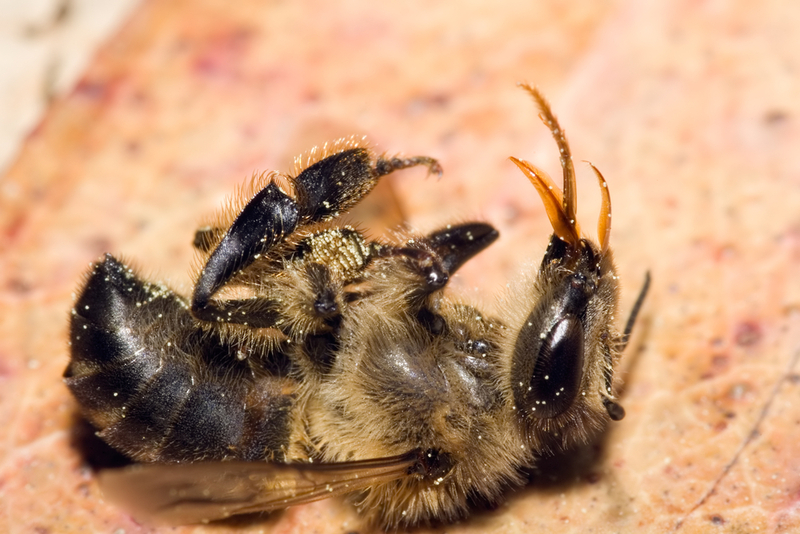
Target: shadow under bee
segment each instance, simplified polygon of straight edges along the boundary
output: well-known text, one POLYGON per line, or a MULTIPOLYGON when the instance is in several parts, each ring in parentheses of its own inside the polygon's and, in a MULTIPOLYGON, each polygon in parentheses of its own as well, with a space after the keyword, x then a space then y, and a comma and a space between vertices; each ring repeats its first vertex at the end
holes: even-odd
POLYGON ((134 462, 114 449, 97 436, 95 428, 76 411, 73 415, 74 420, 70 428, 69 442, 71 447, 78 452, 86 465, 96 472, 105 469, 124 467, 130 465, 134 462))

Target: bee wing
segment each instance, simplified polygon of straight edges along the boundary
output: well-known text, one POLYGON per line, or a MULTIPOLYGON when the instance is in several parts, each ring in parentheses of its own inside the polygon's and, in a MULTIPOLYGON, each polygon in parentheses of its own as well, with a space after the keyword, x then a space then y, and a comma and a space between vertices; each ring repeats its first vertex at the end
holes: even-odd
POLYGON ((99 476, 101 487, 105 495, 131 511, 136 516, 171 525, 209 522, 239 514, 271 511, 358 491, 379 483, 383 483, 409 476, 419 461, 420 454, 417 450, 399 456, 350 462, 289 464, 257 462, 203 462, 187 464, 138 464, 125 468, 102 471, 99 476))

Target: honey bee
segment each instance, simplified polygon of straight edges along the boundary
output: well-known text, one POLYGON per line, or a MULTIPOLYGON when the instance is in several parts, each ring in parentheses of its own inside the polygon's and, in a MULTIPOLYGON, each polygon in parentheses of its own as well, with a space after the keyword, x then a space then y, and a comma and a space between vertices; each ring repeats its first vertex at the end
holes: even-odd
POLYGON ((110 254, 91 267, 71 314, 71 360, 63 376, 84 413, 104 441, 140 464, 99 474, 105 491, 139 512, 169 523, 205 522, 243 513, 270 511, 337 495, 349 495, 366 518, 388 529, 460 518, 474 499, 496 503, 507 488, 524 482, 520 471, 542 453, 584 441, 625 412, 616 398, 614 371, 647 291, 649 275, 622 333, 614 326, 620 288, 610 250, 611 204, 607 183, 595 167, 603 198, 596 242, 583 236, 576 220, 576 181, 568 143, 548 104, 536 89, 526 85, 560 150, 564 190, 532 163, 511 158, 538 191, 554 231, 537 274, 524 277, 508 298, 502 316, 494 317, 443 293, 449 279, 464 263, 493 243, 499 234, 490 224, 475 222, 450 225, 427 234, 372 241, 353 227, 336 225, 334 219, 360 201, 386 173, 420 164, 439 174, 439 164, 429 157, 385 157, 354 140, 341 141, 299 160, 293 176, 261 175, 214 224, 197 231, 194 242, 201 258, 192 295, 184 298, 164 285, 144 280, 110 254))

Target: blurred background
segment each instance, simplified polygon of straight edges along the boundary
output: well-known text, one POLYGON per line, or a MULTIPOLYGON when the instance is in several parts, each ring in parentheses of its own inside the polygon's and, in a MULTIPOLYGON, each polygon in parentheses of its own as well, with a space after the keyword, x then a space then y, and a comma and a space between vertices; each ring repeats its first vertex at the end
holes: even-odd
POLYGON ((74 85, 95 54, 97 47, 117 29, 137 4, 137 0, 116 0, 109 2, 98 0, 33 0, 22 2, 2 0, 0 4, 0 117, 4 117, 0 124, 0 174, 6 168, 28 131, 35 126, 54 97, 65 95, 74 85))
MULTIPOLYGON (((585 447, 539 461, 526 488, 509 491, 505 502, 455 525, 431 527, 438 532, 791 532, 800 530, 800 381, 795 362, 800 350, 800 36, 800 3, 775 0, 757 3, 731 0, 637 0, 398 2, 297 0, 35 1, 0 1, 0 484, 0 531, 13 533, 84 532, 144 533, 154 531, 103 499, 94 477, 101 451, 60 378, 69 358, 68 311, 89 264, 107 251, 125 258, 145 277, 166 281, 180 293, 190 290, 193 274, 192 235, 253 172, 291 170, 297 154, 344 135, 366 135, 379 152, 433 155, 445 171, 439 181, 414 168, 388 177, 351 218, 376 236, 402 224, 425 232, 453 220, 485 219, 500 230, 500 240, 462 269, 449 286, 454 295, 501 314, 506 283, 536 271, 551 229, 536 193, 507 157, 525 158, 559 177, 558 153, 518 81, 534 83, 547 95, 570 140, 578 174, 578 214, 585 234, 595 236, 599 199, 595 178, 583 162, 588 159, 602 171, 610 187, 614 214, 611 241, 622 285, 621 325, 648 269, 654 280, 635 337, 618 370, 627 416, 585 447)), ((175 532, 372 532, 345 501, 333 499, 234 524, 182 528, 175 532)))

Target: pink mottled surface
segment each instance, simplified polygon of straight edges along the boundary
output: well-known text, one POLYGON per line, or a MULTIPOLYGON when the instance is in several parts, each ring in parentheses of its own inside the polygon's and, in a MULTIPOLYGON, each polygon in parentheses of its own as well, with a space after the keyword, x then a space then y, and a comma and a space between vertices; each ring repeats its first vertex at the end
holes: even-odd
MULTIPOLYGON (((501 229, 501 241, 466 268, 453 287, 491 302, 509 277, 539 260, 549 231, 545 214, 530 185, 506 158, 511 155, 530 159, 557 174, 556 150, 517 81, 535 82, 548 96, 567 131, 577 160, 590 159, 608 178, 614 205, 613 243, 623 283, 623 309, 627 311, 647 268, 655 280, 634 344, 624 361, 626 417, 593 446, 546 462, 529 487, 510 493, 508 503, 445 529, 449 532, 790 532, 800 530, 800 378, 791 363, 800 349, 800 157, 800 4, 725 2, 505 2, 494 8, 481 2, 408 2, 397 8, 366 2, 205 2, 145 3, 101 52, 72 95, 54 105, 0 184, 0 415, 0 530, 12 533, 152 531, 102 499, 86 460, 85 429, 76 423, 75 405, 59 378, 67 361, 66 328, 72 293, 88 263, 106 250, 125 255, 150 274, 187 289, 193 229, 253 170, 290 169, 293 156, 315 144, 347 134, 368 134, 378 149, 439 157, 446 171, 439 182, 409 170, 384 187, 390 225, 405 219, 423 230, 452 219, 485 218, 501 229)), ((369 532, 350 507, 338 499, 284 511, 264 520, 179 529, 174 532, 369 532)), ((592 174, 579 164, 580 216, 589 232, 600 202, 592 174)))

